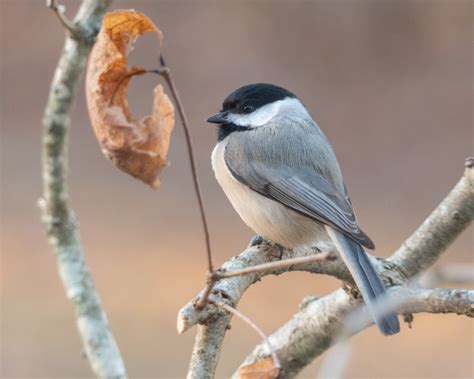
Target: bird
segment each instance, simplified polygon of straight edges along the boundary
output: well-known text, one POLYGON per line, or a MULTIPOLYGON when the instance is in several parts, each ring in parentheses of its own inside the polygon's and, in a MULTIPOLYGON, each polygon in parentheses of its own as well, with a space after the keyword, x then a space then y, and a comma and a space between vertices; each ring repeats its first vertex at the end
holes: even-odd
POLYGON ((247 226, 263 238, 287 248, 313 245, 319 241, 332 241, 352 276, 380 331, 384 336, 399 333, 400 326, 396 313, 381 314, 374 311, 375 302, 386 295, 386 290, 364 249, 375 249, 374 243, 359 227, 342 175, 336 156, 330 143, 317 124, 304 104, 295 94, 280 86, 266 83, 256 83, 243 86, 235 90, 226 97, 220 111, 205 120, 218 125, 217 142, 212 152, 211 161, 216 179, 235 210, 247 226))

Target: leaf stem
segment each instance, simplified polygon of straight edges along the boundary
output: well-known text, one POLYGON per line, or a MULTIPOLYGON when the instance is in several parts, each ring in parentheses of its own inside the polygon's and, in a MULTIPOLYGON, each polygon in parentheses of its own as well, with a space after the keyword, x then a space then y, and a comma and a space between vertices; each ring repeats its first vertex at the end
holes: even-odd
POLYGON ((185 134, 186 141, 195 191, 199 206, 202 224, 205 237, 206 248, 207 252, 208 272, 211 273, 214 271, 212 260, 210 238, 204 204, 202 197, 197 173, 192 140, 186 115, 180 98, 169 67, 166 64, 162 53, 159 58, 161 66, 159 70, 152 70, 152 72, 159 74, 164 78, 171 92, 178 110, 179 115, 181 119, 185 134))

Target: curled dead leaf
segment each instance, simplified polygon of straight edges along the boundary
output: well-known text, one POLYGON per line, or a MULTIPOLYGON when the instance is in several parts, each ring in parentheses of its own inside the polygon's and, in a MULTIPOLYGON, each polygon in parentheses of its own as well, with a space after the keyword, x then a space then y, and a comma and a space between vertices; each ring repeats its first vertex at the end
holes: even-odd
POLYGON ((281 374, 282 372, 280 368, 276 366, 273 360, 269 358, 256 361, 248 365, 243 366, 239 369, 238 376, 239 379, 276 379, 281 378, 281 374))
POLYGON ((162 39, 162 33, 146 15, 132 10, 118 10, 106 14, 103 20, 103 25, 89 58, 86 81, 86 92, 89 114, 94 131, 104 154, 120 169, 157 189, 160 183, 158 177, 163 168, 168 165, 167 156, 171 133, 175 123, 174 107, 160 84, 154 88, 152 114, 139 120, 134 118, 128 106, 127 97, 129 80, 135 75, 140 75, 146 72, 142 67, 128 67, 127 56, 132 49, 137 38, 148 32, 155 32, 160 46, 162 39))

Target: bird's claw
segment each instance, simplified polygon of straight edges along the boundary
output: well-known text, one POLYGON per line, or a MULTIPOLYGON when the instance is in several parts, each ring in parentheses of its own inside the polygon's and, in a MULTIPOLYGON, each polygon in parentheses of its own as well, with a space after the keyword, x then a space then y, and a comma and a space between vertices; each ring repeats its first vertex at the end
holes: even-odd
POLYGON ((268 245, 269 243, 269 241, 265 240, 262 236, 258 235, 256 235, 252 237, 249 244, 249 247, 253 247, 263 245, 268 245))

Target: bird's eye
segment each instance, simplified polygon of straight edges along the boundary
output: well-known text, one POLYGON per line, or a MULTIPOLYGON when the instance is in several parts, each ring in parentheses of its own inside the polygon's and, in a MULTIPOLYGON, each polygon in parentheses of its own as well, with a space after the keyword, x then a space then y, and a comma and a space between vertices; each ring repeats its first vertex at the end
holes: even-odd
POLYGON ((247 105, 245 106, 244 106, 242 110, 243 110, 243 112, 248 114, 249 113, 253 112, 256 109, 253 106, 247 105))

